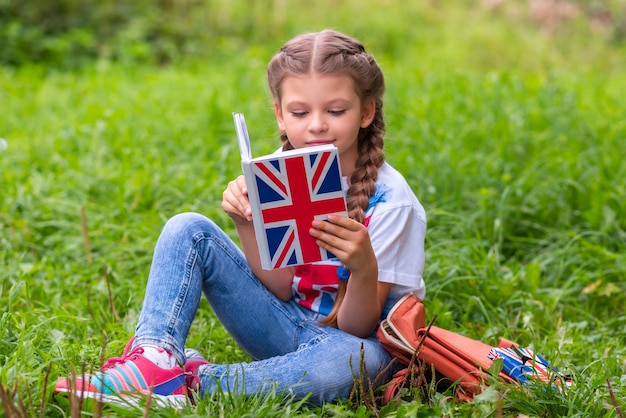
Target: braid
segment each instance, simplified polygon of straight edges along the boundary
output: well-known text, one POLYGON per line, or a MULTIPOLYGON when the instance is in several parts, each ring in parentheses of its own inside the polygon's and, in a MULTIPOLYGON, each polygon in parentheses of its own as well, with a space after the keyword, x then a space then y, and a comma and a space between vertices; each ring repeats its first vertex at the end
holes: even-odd
POLYGON ((349 179, 349 185, 347 203, 349 216, 362 224, 365 220, 365 212, 369 205, 370 197, 376 192, 376 187, 375 182, 377 178, 378 170, 384 161, 383 147, 384 122, 382 115, 382 102, 376 104, 377 108, 374 120, 371 125, 366 128, 362 128, 359 134, 359 155, 357 159, 355 169, 349 179))
POLYGON ((290 143, 286 133, 282 132, 280 136, 282 143, 282 150, 285 151, 291 150, 294 149, 293 145, 290 143))
MULTIPOLYGON (((330 30, 325 30, 318 33, 303 34, 286 43, 270 62, 267 71, 269 87, 276 103, 280 103, 282 83, 287 76, 313 73, 326 74, 344 74, 350 76, 354 83, 356 92, 363 105, 373 99, 375 103, 375 114, 372 123, 365 128, 361 128, 358 135, 358 155, 354 170, 348 179, 347 206, 349 217, 361 223, 365 223, 365 215, 371 196, 375 193, 378 170, 384 162, 383 148, 384 144, 383 138, 385 129, 382 98, 385 89, 384 78, 381 70, 373 56, 368 53, 360 42, 341 33, 330 30)), ((337 326, 337 315, 346 291, 347 282, 343 280, 339 282, 335 303, 331 312, 321 323, 332 326, 337 326)), ((294 149, 285 132, 281 136, 283 150, 294 149)))

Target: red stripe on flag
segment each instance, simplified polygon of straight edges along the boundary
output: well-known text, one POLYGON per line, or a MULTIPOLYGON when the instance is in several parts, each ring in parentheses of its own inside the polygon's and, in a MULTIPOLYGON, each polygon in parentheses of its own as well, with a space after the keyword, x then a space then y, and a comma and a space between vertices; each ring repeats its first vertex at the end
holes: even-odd
POLYGON ((326 164, 326 162, 330 156, 330 153, 322 153, 316 169, 312 179, 312 189, 315 190, 319 181, 326 164))
POLYGON ((268 176, 275 185, 279 187, 281 191, 285 194, 287 193, 286 186, 262 163, 257 163, 257 167, 267 176, 268 176))
POLYGON ((283 262, 291 248, 295 239, 294 233, 293 229, 289 235, 289 236, 288 240, 281 253, 279 258, 275 264, 274 265, 275 269, 281 266, 283 262))

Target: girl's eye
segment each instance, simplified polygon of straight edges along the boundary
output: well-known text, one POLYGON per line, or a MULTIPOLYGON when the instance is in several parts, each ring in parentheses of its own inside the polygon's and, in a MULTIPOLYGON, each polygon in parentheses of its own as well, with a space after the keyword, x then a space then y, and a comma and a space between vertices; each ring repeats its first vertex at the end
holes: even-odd
POLYGON ((330 110, 329 113, 334 116, 339 116, 345 113, 345 110, 330 110))
POLYGON ((301 112, 291 112, 292 116, 298 118, 304 117, 307 113, 308 112, 303 111, 301 112))

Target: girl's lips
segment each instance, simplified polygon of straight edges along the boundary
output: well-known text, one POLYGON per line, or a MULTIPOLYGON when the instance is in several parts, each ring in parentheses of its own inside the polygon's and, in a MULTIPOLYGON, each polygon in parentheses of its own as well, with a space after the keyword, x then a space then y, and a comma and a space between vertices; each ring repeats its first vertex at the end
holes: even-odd
POLYGON ((331 144, 335 141, 332 140, 314 140, 306 143, 309 146, 315 146, 331 144))

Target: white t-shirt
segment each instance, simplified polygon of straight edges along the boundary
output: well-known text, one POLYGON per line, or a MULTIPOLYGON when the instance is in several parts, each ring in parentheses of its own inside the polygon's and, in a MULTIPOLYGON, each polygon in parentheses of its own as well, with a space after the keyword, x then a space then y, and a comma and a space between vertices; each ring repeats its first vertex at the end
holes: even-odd
MULTIPOLYGON (((424 266, 424 244, 426 229, 426 215, 422 206, 402 175, 386 162, 379 168, 375 194, 370 199, 365 221, 373 248, 377 258, 379 282, 393 283, 381 316, 385 317, 389 310, 403 295, 412 292, 422 299, 425 294, 425 286, 422 275, 424 266)), ((297 267, 292 287, 295 299, 302 305, 316 312, 326 315, 332 310, 339 281, 336 272, 341 263, 337 260, 330 260, 297 267)))

